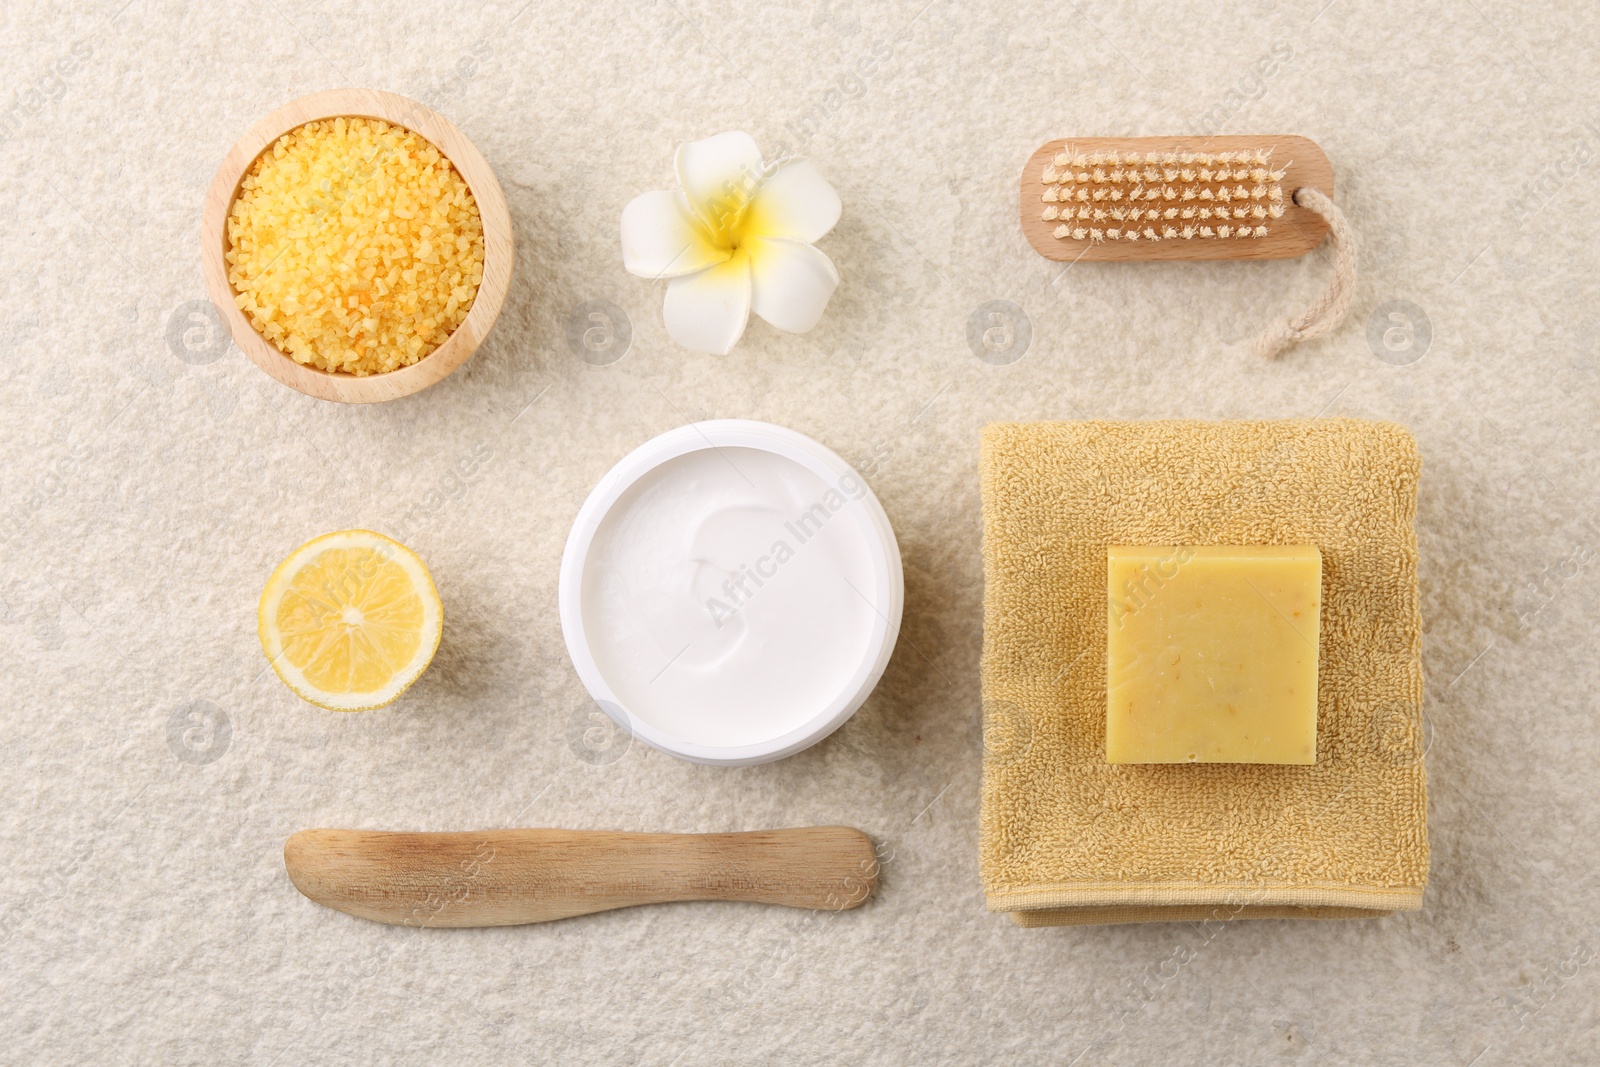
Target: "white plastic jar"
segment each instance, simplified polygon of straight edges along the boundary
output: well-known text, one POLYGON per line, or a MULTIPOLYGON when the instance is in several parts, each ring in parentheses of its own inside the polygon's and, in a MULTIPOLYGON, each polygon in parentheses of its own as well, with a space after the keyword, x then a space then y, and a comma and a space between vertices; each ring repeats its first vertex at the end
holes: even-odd
POLYGON ((768 423, 721 420, 686 425, 650 440, 620 461, 597 485, 580 509, 566 545, 560 573, 559 605, 565 641, 580 678, 602 709, 637 738, 674 755, 706 764, 745 765, 776 760, 810 746, 841 726, 863 703, 886 668, 898 634, 904 599, 902 567, 896 539, 880 503, 860 475, 836 454, 804 435, 768 423))

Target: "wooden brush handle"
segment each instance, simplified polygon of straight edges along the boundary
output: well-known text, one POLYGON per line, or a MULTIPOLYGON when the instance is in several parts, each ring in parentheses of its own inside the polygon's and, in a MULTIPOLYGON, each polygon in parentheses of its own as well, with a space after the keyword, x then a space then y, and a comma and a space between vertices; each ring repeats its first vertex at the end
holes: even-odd
POLYGON ((878 868, 871 840, 858 829, 833 826, 715 834, 666 834, 530 829, 429 833, 318 829, 296 832, 285 844, 285 863, 292 882, 310 900, 359 917, 392 924, 438 927, 500 926, 546 921, 641 904, 696 900, 745 901, 840 911, 861 905, 876 887, 878 868))
MULTIPOLYGON (((1334 198, 1334 172, 1326 155, 1316 143, 1304 137, 1292 135, 1262 136, 1220 135, 1207 138, 1185 137, 1085 137, 1053 140, 1040 147, 1029 159, 1020 178, 1021 225, 1026 240, 1044 257, 1058 261, 1247 260, 1296 257, 1312 250, 1328 233, 1329 225, 1318 213, 1293 202, 1294 191, 1309 185, 1334 198), (1040 210, 1048 206, 1042 199, 1047 187, 1041 177, 1058 153, 1155 152, 1191 153, 1252 151, 1271 148, 1271 167, 1286 168, 1282 185, 1284 217, 1271 222, 1268 237, 1246 239, 1105 241, 1100 243, 1053 236, 1059 222, 1043 220, 1040 210)), ((1113 221, 1088 226, 1119 226, 1113 221)))

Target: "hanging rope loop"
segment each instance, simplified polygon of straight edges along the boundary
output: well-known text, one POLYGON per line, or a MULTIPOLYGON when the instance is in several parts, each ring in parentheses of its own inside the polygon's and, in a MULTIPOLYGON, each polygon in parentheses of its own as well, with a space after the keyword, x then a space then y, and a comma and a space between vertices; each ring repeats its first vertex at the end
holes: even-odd
POLYGON ((1272 359, 1294 344, 1325 335, 1337 327, 1347 314, 1353 299, 1356 277, 1356 237, 1343 214, 1329 197, 1313 187, 1307 186, 1295 190, 1292 199, 1296 204, 1314 212, 1327 221, 1330 229, 1330 243, 1334 261, 1334 277, 1331 283, 1309 307, 1296 316, 1282 318, 1269 325, 1256 342, 1256 350, 1263 358, 1272 359))

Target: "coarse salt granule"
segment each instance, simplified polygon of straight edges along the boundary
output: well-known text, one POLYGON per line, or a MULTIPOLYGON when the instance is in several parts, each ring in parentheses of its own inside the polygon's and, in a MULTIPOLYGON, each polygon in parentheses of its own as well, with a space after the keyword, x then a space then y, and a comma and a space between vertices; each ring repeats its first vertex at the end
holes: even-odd
POLYGON ((434 145, 410 130, 376 119, 342 117, 311 122, 285 134, 260 156, 245 177, 229 215, 227 264, 237 303, 261 335, 298 362, 325 370, 365 376, 413 364, 440 346, 467 315, 482 279, 484 244, 481 217, 467 184, 434 145))

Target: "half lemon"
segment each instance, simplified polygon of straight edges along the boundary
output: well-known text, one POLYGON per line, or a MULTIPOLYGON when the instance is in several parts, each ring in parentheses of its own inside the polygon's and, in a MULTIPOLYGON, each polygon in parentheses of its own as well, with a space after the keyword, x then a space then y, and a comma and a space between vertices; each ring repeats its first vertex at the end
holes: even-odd
POLYGON ((259 604, 258 621, 261 644, 279 678, 303 700, 332 711, 363 711, 382 707, 396 700, 429 666, 442 634, 442 605, 424 562, 406 546, 373 531, 353 530, 322 535, 301 546, 279 565, 266 584, 259 604))

